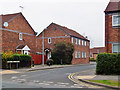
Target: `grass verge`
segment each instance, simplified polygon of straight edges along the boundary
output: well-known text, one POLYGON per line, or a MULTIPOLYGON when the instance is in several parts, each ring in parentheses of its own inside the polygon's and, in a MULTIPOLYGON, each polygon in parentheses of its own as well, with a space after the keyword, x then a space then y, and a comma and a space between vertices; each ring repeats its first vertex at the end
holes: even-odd
POLYGON ((112 86, 120 87, 120 79, 119 81, 117 80, 90 80, 88 81, 99 83, 112 86))

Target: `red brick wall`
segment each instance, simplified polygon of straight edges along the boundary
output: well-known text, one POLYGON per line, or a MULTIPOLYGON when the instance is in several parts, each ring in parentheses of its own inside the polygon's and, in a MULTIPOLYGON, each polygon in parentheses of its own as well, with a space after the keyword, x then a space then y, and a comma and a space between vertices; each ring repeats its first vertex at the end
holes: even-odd
MULTIPOLYGON (((55 31, 54 29, 54 25, 51 25, 51 26, 47 28, 44 32, 44 37, 47 37, 47 38, 44 39, 44 48, 53 48, 55 43, 58 42, 65 41, 70 42, 70 37, 62 38, 55 38, 56 37, 63 36, 67 35, 65 36, 69 36, 61 30, 60 31, 57 27, 55 31), (51 44, 48 44, 48 37, 51 37, 55 37, 53 38, 51 38, 51 44)), ((42 52, 42 34, 43 36, 42 32, 37 38, 40 38, 36 40, 38 41, 36 43, 38 44, 36 45, 39 52, 42 52)))
POLYGON ((105 19, 105 43, 106 41, 105 46, 105 51, 109 53, 112 53, 112 43, 108 43, 110 42, 114 42, 118 41, 116 42, 120 41, 120 28, 113 28, 112 25, 112 15, 110 15, 106 14, 105 19))
MULTIPOLYGON (((73 57, 72 64, 87 63, 89 63, 89 59, 90 55, 88 54, 90 54, 89 47, 89 42, 86 43, 86 47, 83 41, 83 47, 82 44, 82 40, 80 40, 80 44, 79 46, 79 42, 77 38, 77 45, 75 44, 75 38, 73 38, 73 42, 74 42, 73 44, 75 48, 75 50, 73 54, 73 57), (75 51, 77 51, 77 57, 79 58, 75 58, 75 51), (82 57, 82 51, 84 54, 83 53, 84 57, 83 59, 82 57), (79 56, 79 50, 81 54, 80 55, 80 59, 79 56), (86 53, 86 59, 85 56, 85 51, 86 53)), ((71 42, 72 42, 72 41, 71 40, 71 42)))
MULTIPOLYGON (((35 37, 34 32, 22 16, 21 14, 20 16, 19 16, 10 22, 9 23, 8 28, 7 26, 6 29, 22 32, 25 33, 33 34, 31 35, 23 34, 23 39, 21 42, 19 39, 19 33, 8 31, 3 30, 2 33, 3 31, 2 42, 2 47, 3 51, 12 50, 14 52, 16 52, 16 50, 15 50, 17 46, 21 44, 24 45, 28 45, 28 47, 32 50, 29 52, 34 53, 36 52, 36 35, 35 37)), ((6 27, 4 27, 2 27, 4 28, 6 27)))
MULTIPOLYGON (((75 52, 73 53, 73 57, 72 64, 86 63, 87 62, 88 64, 89 60, 89 46, 83 46, 82 47, 82 42, 81 45, 77 45, 73 44, 75 48, 75 51, 79 51, 77 52, 81 51, 82 54, 82 50, 84 52, 86 52, 87 56, 86 54, 87 58, 85 59, 84 57, 82 60, 82 55, 81 53, 81 58, 79 59, 80 58, 75 59, 75 52)), ((55 25, 54 27, 54 25, 50 25, 44 32, 44 37, 53 37, 66 36, 70 36, 68 35, 63 31, 56 27, 56 30, 54 30, 55 25)), ((54 44, 57 42, 65 41, 66 42, 70 42, 71 44, 71 37, 68 37, 64 38, 51 38, 51 44, 48 44, 48 38, 45 38, 44 41, 45 46, 44 44, 45 47, 43 48, 52 48, 53 49, 54 48, 54 44)), ((43 34, 42 33, 36 38, 38 38, 37 41, 37 48, 39 52, 42 52, 42 38, 39 37, 42 37, 43 34)), ((74 38, 74 42, 75 44, 75 40, 74 38)), ((87 44, 88 45, 88 41, 87 44)))

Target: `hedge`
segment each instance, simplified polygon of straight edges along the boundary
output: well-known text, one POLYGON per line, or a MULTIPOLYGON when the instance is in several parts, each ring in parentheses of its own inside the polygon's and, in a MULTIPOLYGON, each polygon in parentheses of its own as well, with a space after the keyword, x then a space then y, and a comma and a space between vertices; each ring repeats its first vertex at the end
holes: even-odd
POLYGON ((24 55, 20 55, 20 65, 19 63, 20 67, 30 67, 31 65, 31 61, 32 57, 29 55, 28 55, 22 54, 24 55))
POLYGON ((109 53, 101 53, 103 54, 98 54, 96 61, 97 62, 96 69, 96 74, 109 75, 120 75, 120 54, 115 54, 111 53, 113 54, 109 53))
MULTIPOLYGON (((7 61, 20 61, 19 66, 20 67, 30 67, 31 65, 31 61, 32 57, 29 55, 24 55, 18 54, 15 54, 11 55, 9 57, 5 58, 2 57, 2 68, 4 69, 9 67, 7 63, 7 61)), ((3 53, 2 56, 4 55, 3 53)))

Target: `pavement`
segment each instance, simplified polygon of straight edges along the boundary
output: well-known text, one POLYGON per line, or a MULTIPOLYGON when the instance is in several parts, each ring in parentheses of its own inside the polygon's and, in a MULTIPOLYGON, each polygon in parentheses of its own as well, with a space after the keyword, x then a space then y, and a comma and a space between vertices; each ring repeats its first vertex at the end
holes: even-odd
POLYGON ((91 80, 110 80, 117 81, 120 79, 117 77, 120 77, 119 75, 96 75, 95 73, 95 69, 91 69, 93 70, 88 70, 86 71, 73 73, 71 76, 72 78, 78 80, 78 81, 93 85, 99 86, 112 89, 120 89, 120 86, 116 87, 117 86, 111 86, 103 84, 92 82, 88 81, 91 80))
POLYGON ((90 64, 85 64, 71 65, 50 65, 52 66, 44 65, 34 65, 34 67, 28 68, 24 68, 14 69, 8 70, 2 69, 0 72, 0 74, 8 74, 21 73, 34 71, 39 70, 43 70, 52 69, 61 68, 74 66, 83 65, 92 65, 96 63, 88 63, 90 64))

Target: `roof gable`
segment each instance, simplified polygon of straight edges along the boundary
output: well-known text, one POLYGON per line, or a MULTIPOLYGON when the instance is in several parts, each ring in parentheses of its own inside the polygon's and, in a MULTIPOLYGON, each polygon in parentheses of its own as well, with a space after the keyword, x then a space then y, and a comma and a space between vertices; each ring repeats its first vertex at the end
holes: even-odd
POLYGON ((120 12, 120 1, 114 1, 113 3, 111 0, 106 8, 105 13, 110 12, 117 12, 115 11, 120 12))
POLYGON ((104 53, 105 51, 105 47, 93 47, 95 48, 91 48, 90 51, 92 53, 104 53))
MULTIPOLYGON (((56 26, 58 28, 68 35, 71 36, 82 39, 88 41, 90 40, 86 39, 86 38, 75 31, 66 27, 59 25, 55 23, 51 23, 47 28, 51 26, 52 25, 56 26)), ((42 33, 44 30, 37 36, 38 38, 42 33)))
POLYGON ((26 45, 20 45, 15 49, 18 50, 32 50, 26 45))
POLYGON ((21 12, 20 13, 16 13, 12 14, 0 15, 1 16, 2 16, 2 24, 3 26, 4 22, 8 22, 9 23, 10 22, 16 18, 20 15, 24 18, 29 27, 33 30, 33 31, 36 36, 36 33, 29 23, 28 22, 21 12))

